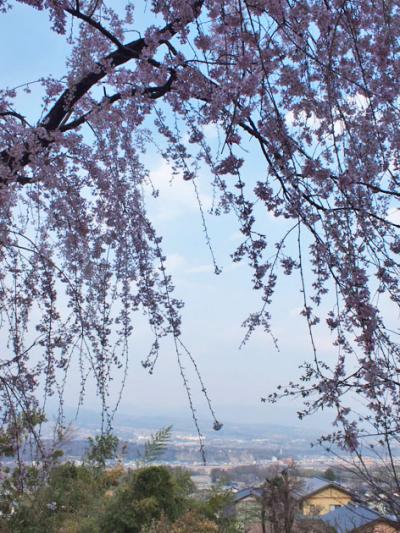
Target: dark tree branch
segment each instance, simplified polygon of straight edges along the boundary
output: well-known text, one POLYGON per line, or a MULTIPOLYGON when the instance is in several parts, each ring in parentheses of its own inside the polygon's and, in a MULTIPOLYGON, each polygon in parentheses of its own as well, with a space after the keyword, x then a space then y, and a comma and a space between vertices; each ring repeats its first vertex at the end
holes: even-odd
POLYGON ((101 33, 115 45, 116 45, 118 49, 122 50, 126 49, 126 51, 130 57, 131 52, 118 39, 101 24, 95 20, 90 16, 85 14, 80 11, 79 6, 77 6, 76 9, 66 8, 65 11, 77 18, 87 23, 91 26, 96 29, 101 33))
POLYGON ((11 116, 18 119, 23 123, 28 126, 31 127, 30 125, 23 115, 14 111, 3 111, 5 112, 0 112, 0 116, 2 117, 11 116))
MULTIPOLYGON (((131 97, 141 94, 146 96, 151 99, 157 99, 163 96, 171 90, 173 82, 176 78, 176 72, 172 71, 170 76, 164 85, 146 88, 140 92, 136 89, 132 89, 131 97)), ((87 121, 96 108, 95 108, 72 121, 68 123, 61 125, 59 129, 63 132, 69 131, 78 127, 87 121)), ((121 93, 117 93, 109 97, 106 97, 102 102, 97 105, 97 108, 101 108, 104 105, 111 105, 115 102, 121 100, 122 96, 121 93)))
MULTIPOLYGON (((95 68, 82 77, 78 82, 67 88, 55 103, 46 116, 37 127, 44 128, 48 134, 57 130, 67 131, 84 123, 86 119, 84 115, 67 126, 62 126, 68 119, 76 103, 85 95, 99 82, 106 77, 110 69, 113 70, 133 59, 140 59, 143 51, 147 47, 144 37, 123 45, 100 24, 93 20, 92 16, 82 14, 79 8, 79 4, 76 4, 76 9, 67 9, 68 12, 94 26, 117 45, 118 48, 97 62, 95 68)), ((13 173, 17 174, 19 170, 30 162, 31 153, 28 147, 26 151, 18 160, 6 149, 0 152, 0 162, 13 173)), ((160 87, 150 87, 144 90, 152 100, 161 97, 170 89, 176 74, 172 73, 167 83, 160 87)), ((164 44, 177 33, 181 21, 179 19, 167 25, 159 31, 160 39, 160 44, 164 44)), ((50 137, 46 134, 37 136, 42 148, 48 147, 52 142, 50 137)), ((195 18, 200 14, 203 0, 194 2, 193 8, 195 18)), ((26 179, 16 176, 15 182, 22 184, 30 183, 26 179)), ((159 68, 161 64, 152 59, 148 59, 149 63, 159 68)), ((4 176, 0 181, 4 185, 8 181, 4 176)), ((114 95, 114 101, 120 99, 121 95, 114 95)))

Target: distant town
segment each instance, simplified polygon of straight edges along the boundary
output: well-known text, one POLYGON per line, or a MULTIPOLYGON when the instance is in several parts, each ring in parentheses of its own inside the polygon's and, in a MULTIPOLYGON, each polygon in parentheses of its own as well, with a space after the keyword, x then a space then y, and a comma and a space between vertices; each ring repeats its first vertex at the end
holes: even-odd
MULTIPOLYGON (((195 483, 200 486, 207 486, 216 481, 227 481, 237 487, 262 481, 264 467, 275 465, 293 465, 307 476, 322 475, 328 469, 333 469, 337 476, 348 482, 352 476, 347 475, 346 457, 342 451, 330 449, 318 444, 318 433, 295 427, 256 423, 248 424, 242 423, 226 424, 220 432, 206 430, 202 435, 206 460, 205 465, 200 448, 200 440, 192 425, 184 420, 178 418, 173 420, 171 438, 162 456, 157 462, 164 465, 185 467, 191 470, 195 483)), ((119 459, 128 468, 134 468, 143 453, 145 444, 165 423, 165 419, 154 417, 137 417, 120 415, 113 431, 122 444, 119 459)), ((88 445, 88 438, 100 434, 100 430, 92 413, 83 411, 79 419, 79 424, 73 425, 67 430, 65 440, 59 444, 63 452, 63 460, 79 462, 86 452, 88 445)), ((376 462, 373 455, 366 455, 364 461, 373 468, 376 462)))

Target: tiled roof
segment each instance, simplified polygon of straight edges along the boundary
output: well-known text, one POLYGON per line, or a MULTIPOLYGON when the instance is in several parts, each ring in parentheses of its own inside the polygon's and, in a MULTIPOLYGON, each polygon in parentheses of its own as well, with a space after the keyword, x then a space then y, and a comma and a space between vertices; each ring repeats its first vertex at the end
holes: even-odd
POLYGON ((358 505, 349 504, 338 508, 318 518, 326 523, 335 528, 338 533, 347 533, 352 531, 353 529, 358 528, 379 520, 386 520, 378 513, 365 507, 358 505))
MULTIPOLYGON (((329 487, 333 487, 343 491, 349 492, 345 488, 340 485, 325 479, 326 480, 315 477, 311 478, 301 478, 301 486, 296 490, 298 497, 302 499, 323 489, 329 487)), ((233 494, 233 502, 235 503, 244 499, 251 496, 261 496, 263 488, 259 487, 248 487, 240 490, 233 494)))
POLYGON ((301 478, 301 486, 296 491, 300 498, 304 498, 321 490, 325 488, 332 487, 347 493, 349 492, 346 488, 334 482, 328 480, 315 477, 310 478, 301 478))
POLYGON ((302 487, 298 491, 304 496, 311 494, 331 485, 331 482, 327 480, 323 480, 319 478, 314 477, 312 478, 306 478, 302 479, 302 487))
POLYGON ((262 490, 261 488, 253 487, 249 487, 240 490, 233 494, 233 503, 236 503, 248 497, 253 496, 257 497, 262 495, 262 490))

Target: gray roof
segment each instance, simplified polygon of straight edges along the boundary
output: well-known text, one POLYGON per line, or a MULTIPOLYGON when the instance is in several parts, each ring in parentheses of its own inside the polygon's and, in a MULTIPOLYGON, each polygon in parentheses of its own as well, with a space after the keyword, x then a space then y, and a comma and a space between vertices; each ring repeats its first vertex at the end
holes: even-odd
POLYGON ((328 487, 332 487, 342 491, 349 492, 346 488, 332 481, 315 477, 310 478, 301 478, 301 487, 297 491, 298 495, 302 498, 304 498, 321 490, 328 487))
POLYGON ((262 495, 262 489, 255 487, 249 487, 240 490, 232 494, 232 499, 230 503, 225 507, 223 513, 225 517, 230 517, 234 516, 236 512, 235 505, 246 498, 251 497, 256 497, 262 495))
POLYGON ((325 480, 315 477, 310 478, 306 478, 302 479, 302 488, 298 491, 304 496, 318 491, 326 487, 331 485, 331 482, 325 479, 325 480))
POLYGON ((233 494, 233 503, 236 503, 248 497, 253 496, 257 497, 262 495, 262 488, 250 487, 249 488, 245 488, 240 490, 233 494))
POLYGON ((319 517, 324 522, 335 528, 338 533, 347 533, 352 531, 353 529, 361 527, 379 520, 387 520, 377 512, 359 505, 348 504, 350 505, 340 507, 326 514, 319 517))
MULTIPOLYGON (((298 497, 302 499, 324 488, 332 487, 349 492, 345 488, 338 484, 328 480, 315 477, 310 478, 301 478, 301 486, 296 490, 298 497)), ((261 496, 263 491, 262 487, 248 487, 240 490, 233 494, 233 502, 236 503, 241 500, 251 496, 261 496)))

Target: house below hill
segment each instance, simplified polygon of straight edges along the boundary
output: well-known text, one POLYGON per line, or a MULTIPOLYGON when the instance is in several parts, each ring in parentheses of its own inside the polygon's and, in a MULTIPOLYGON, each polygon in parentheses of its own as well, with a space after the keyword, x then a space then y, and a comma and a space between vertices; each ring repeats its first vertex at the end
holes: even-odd
POLYGON ((320 517, 321 521, 330 526, 338 533, 394 533, 400 530, 400 525, 396 522, 394 518, 382 516, 375 511, 363 506, 354 504, 350 504, 336 509, 320 517))
MULTIPOLYGON (((394 533, 400 530, 400 524, 392 517, 384 516, 373 510, 363 506, 356 502, 351 492, 337 483, 317 478, 306 478, 301 480, 293 493, 297 502, 294 520, 295 526, 294 531, 321 533, 329 532, 344 533, 394 533)), ((262 502, 268 489, 264 487, 249 487, 232 494, 232 503, 225 509, 226 516, 236 516, 246 526, 246 532, 257 533, 262 531, 260 522, 262 514, 262 502)), ((266 521, 267 531, 270 524, 266 521)))
MULTIPOLYGON (((299 488, 296 491, 296 496, 299 501, 300 512, 305 516, 318 516, 326 514, 333 510, 346 505, 353 501, 353 495, 347 489, 336 483, 318 478, 302 478, 299 488)), ((241 490, 233 494, 233 499, 232 503, 226 510, 226 514, 230 516, 236 515, 245 516, 256 515, 260 508, 260 500, 264 489, 260 487, 250 487, 241 490)))
POLYGON ((332 511, 348 504, 353 500, 353 495, 347 489, 336 483, 318 478, 314 477, 312 478, 305 478, 301 487, 298 491, 298 495, 300 502, 300 509, 303 515, 308 516, 324 515, 332 511))

